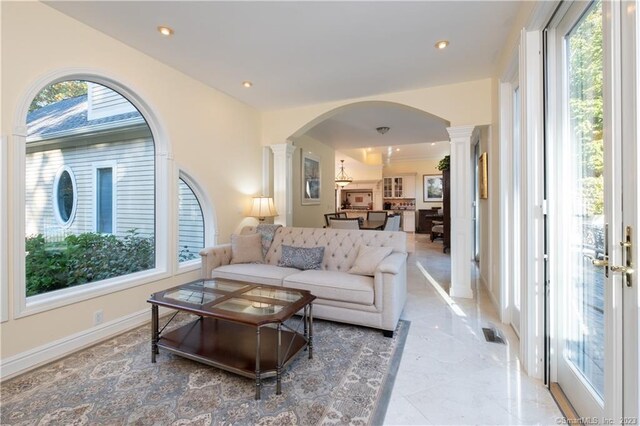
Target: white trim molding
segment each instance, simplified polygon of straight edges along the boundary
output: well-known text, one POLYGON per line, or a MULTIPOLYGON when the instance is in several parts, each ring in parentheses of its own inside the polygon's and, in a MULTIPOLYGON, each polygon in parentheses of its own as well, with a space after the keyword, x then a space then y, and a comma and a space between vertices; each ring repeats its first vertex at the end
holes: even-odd
MULTIPOLYGON (((148 308, 103 324, 26 351, 4 359, 0 361, 0 380, 4 381, 42 365, 49 363, 77 351, 150 322, 150 313, 148 308)), ((166 308, 160 307, 160 314, 165 315, 171 311, 166 308)))
POLYGON ((521 34, 520 78, 522 139, 521 162, 522 181, 521 202, 521 233, 523 237, 521 250, 521 273, 520 280, 522 284, 520 327, 521 333, 520 350, 525 371, 531 376, 539 379, 543 379, 544 369, 544 219, 543 213, 544 183, 544 115, 542 37, 542 31, 527 31, 523 30, 521 34))
POLYGON ((472 241, 472 211, 473 207, 472 186, 472 140, 476 135, 476 126, 459 126, 447 128, 451 142, 450 167, 451 206, 450 210, 451 230, 451 279, 450 296, 472 298, 473 294, 471 279, 471 271, 473 266, 472 241))
POLYGON ((296 148, 289 140, 285 143, 281 144, 275 144, 270 146, 274 156, 274 170, 273 174, 274 186, 274 204, 279 215, 275 218, 274 223, 286 226, 291 226, 293 221, 293 154, 296 148))
POLYGON ((8 140, 6 136, 0 137, 0 206, 2 206, 0 209, 0 322, 4 322, 9 319, 8 286, 8 259, 7 216, 7 205, 8 200, 7 198, 8 184, 7 180, 9 175, 7 171, 8 162, 7 161, 7 148, 8 140))

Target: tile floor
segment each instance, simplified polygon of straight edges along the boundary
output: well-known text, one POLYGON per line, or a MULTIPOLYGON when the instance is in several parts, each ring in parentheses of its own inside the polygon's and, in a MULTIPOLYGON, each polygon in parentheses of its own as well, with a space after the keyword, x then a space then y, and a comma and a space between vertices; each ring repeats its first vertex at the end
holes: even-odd
POLYGON ((427 235, 417 234, 409 239, 408 280, 409 297, 402 318, 411 321, 411 326, 384 423, 390 425, 465 424, 556 424, 561 414, 550 394, 541 381, 531 379, 521 370, 518 354, 518 339, 509 326, 500 323, 496 312, 483 287, 479 286, 474 299, 447 299, 446 295, 450 282, 450 261, 448 255, 443 255, 440 242, 431 243, 427 235), (481 328, 491 324, 500 329, 508 340, 506 345, 486 342, 481 328))

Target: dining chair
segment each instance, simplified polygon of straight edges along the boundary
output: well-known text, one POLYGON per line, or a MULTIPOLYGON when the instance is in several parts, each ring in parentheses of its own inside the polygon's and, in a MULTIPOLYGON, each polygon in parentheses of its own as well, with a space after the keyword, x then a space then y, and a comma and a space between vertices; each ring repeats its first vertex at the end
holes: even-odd
POLYGON ((383 221, 385 220, 387 216, 387 212, 385 211, 368 211, 367 214, 367 220, 370 221, 383 221))
MULTIPOLYGON (((326 225, 328 228, 330 225, 330 224, 329 220, 332 218, 336 218, 340 217, 339 215, 343 213, 327 213, 329 214, 324 214, 326 225)), ((346 218, 346 213, 343 214, 345 215, 344 217, 346 218)))
POLYGON ((329 218, 330 227, 336 229, 360 229, 359 222, 357 218, 329 218))
POLYGON ((387 218, 387 220, 385 226, 382 230, 389 231, 399 231, 400 229, 400 224, 401 216, 399 215, 392 215, 387 218))

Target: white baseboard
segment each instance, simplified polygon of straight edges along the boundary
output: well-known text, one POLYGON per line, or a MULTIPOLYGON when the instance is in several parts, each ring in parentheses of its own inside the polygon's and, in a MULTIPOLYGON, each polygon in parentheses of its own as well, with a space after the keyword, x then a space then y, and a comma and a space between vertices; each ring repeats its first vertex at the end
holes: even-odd
POLYGON ((480 276, 480 280, 481 284, 485 289, 489 296, 489 297, 495 308, 498 313, 499 317, 503 317, 502 316, 502 312, 499 304, 495 296, 488 285, 487 281, 485 279, 481 274, 480 276))
MULTIPOLYGON (((63 338, 12 356, 0 361, 0 380, 4 381, 35 368, 59 359, 72 353, 100 342, 114 336, 125 332, 149 322, 151 317, 149 308, 114 320, 92 328, 63 338)), ((160 316, 171 311, 160 307, 160 316)))

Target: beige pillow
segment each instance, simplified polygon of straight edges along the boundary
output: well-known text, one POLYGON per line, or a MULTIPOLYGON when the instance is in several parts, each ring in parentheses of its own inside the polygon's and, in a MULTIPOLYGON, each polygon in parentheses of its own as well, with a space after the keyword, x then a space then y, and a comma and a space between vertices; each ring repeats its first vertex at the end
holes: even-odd
POLYGON ((358 255, 353 266, 348 272, 352 274, 365 275, 374 276, 377 265, 394 250, 390 247, 372 247, 364 245, 360 245, 358 255))
POLYGON ((262 248, 261 234, 256 233, 254 234, 239 235, 235 234, 231 234, 231 246, 232 254, 230 264, 250 263, 264 263, 262 248))

